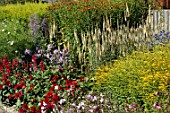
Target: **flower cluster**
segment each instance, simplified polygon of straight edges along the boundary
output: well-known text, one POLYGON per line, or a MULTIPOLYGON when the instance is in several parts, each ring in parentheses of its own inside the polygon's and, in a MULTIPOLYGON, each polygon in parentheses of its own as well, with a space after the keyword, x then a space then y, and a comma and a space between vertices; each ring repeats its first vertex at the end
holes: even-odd
MULTIPOLYGON (((79 86, 78 83, 84 80, 79 75, 78 76, 79 72, 74 66, 71 66, 67 68, 60 68, 56 66, 49 67, 45 65, 45 63, 41 60, 38 65, 37 63, 37 59, 36 55, 33 54, 31 59, 30 61, 32 62, 18 61, 17 59, 13 59, 11 62, 7 60, 7 56, 4 56, 0 62, 0 89, 3 93, 1 101, 13 104, 17 102, 17 106, 19 107, 19 113, 25 113, 29 111, 31 113, 44 113, 48 111, 51 111, 56 110, 56 107, 59 102, 61 104, 65 102, 64 100, 65 96, 64 98, 62 95, 66 91, 71 98, 75 98, 75 96, 74 92, 78 90, 79 86), (42 88, 44 89, 46 90, 42 90, 42 88)), ((33 53, 32 52, 26 49, 25 54, 29 55, 33 53)))

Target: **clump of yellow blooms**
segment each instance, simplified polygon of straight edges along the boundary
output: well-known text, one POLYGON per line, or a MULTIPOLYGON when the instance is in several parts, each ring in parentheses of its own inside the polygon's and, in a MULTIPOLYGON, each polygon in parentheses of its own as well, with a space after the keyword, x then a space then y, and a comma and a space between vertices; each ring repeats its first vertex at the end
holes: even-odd
POLYGON ((102 66, 98 68, 95 74, 95 88, 98 89, 102 89, 111 90, 117 94, 123 96, 131 95, 132 96, 142 97, 144 101, 145 100, 149 100, 153 101, 156 97, 155 92, 159 91, 163 92, 167 92, 170 91, 170 44, 169 44, 165 46, 156 46, 153 51, 144 52, 140 51, 134 51, 131 55, 127 55, 127 57, 125 58, 121 58, 118 60, 114 61, 112 65, 106 66, 102 66))
POLYGON ((34 14, 33 13, 37 14, 41 16, 45 14, 46 13, 46 9, 49 5, 50 4, 46 4, 38 3, 40 4, 34 3, 27 3, 23 5, 21 4, 10 4, 6 6, 0 6, 0 20, 5 19, 22 19, 26 20, 29 19, 30 15, 34 14))

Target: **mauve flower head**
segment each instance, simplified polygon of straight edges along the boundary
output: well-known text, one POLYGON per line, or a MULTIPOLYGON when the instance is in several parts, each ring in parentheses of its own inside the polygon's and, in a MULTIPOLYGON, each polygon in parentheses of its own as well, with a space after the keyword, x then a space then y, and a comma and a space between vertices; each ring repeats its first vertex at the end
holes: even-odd
POLYGON ((98 104, 97 106, 95 106, 93 107, 94 111, 98 111, 100 107, 98 104))
POLYGON ((133 104, 132 107, 133 110, 136 110, 138 105, 137 104, 133 104))
POLYGON ((63 62, 63 58, 61 57, 60 56, 59 62, 62 63, 63 62))
POLYGON ((167 31, 163 34, 168 35, 170 32, 169 31, 167 31))
POLYGON ((92 97, 89 93, 87 96, 88 101, 89 100, 93 99, 92 98, 92 97))
POLYGON ((154 102, 154 105, 153 105, 155 109, 159 110, 162 109, 161 106, 159 106, 157 102, 154 102))
POLYGON ((59 52, 56 48, 53 52, 54 54, 58 54, 59 52))
POLYGON ((47 47, 48 50, 51 50, 53 48, 52 44, 48 44, 47 47))
POLYGON ((29 26, 31 28, 33 35, 40 29, 39 20, 39 18, 34 14, 33 13, 30 17, 30 21, 29 26))
POLYGON ((24 52, 25 54, 32 55, 32 51, 28 49, 27 48, 24 52))
POLYGON ((42 27, 44 28, 48 28, 48 22, 47 18, 44 18, 41 24, 42 27))

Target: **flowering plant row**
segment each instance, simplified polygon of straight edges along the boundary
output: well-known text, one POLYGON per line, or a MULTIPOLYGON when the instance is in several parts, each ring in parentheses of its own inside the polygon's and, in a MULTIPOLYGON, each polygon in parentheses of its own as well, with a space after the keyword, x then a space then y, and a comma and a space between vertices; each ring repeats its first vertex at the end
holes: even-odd
POLYGON ((54 65, 47 66, 45 62, 43 60, 39 60, 36 53, 31 56, 31 61, 22 60, 14 59, 12 61, 8 61, 7 56, 4 56, 0 61, 0 91, 2 96, 1 101, 10 105, 16 104, 19 108, 19 113, 23 113, 27 112, 34 113, 41 113, 50 110, 54 109, 57 104, 61 103, 63 97, 62 93, 67 92, 67 96, 71 98, 74 98, 74 93, 79 87, 79 82, 83 81, 84 79, 79 76, 80 74, 78 70, 78 69, 73 66, 63 67, 61 67, 54 65))

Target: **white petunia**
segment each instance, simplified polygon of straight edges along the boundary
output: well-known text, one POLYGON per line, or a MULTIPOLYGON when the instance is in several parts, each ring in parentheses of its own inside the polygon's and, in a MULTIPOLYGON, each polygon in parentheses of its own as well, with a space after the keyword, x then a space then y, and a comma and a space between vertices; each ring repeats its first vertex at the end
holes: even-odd
POLYGON ((9 41, 8 43, 11 45, 15 44, 14 43, 14 41, 9 41))
POLYGON ((59 88, 57 84, 54 88, 56 90, 60 89, 59 88))
POLYGON ((66 99, 60 99, 59 103, 62 104, 64 104, 66 101, 66 99))

